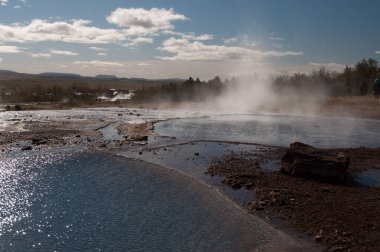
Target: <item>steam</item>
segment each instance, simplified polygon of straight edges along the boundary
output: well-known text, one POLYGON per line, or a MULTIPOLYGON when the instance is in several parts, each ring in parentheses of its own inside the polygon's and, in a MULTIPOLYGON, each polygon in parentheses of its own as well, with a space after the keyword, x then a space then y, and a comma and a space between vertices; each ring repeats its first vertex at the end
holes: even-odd
POLYGON ((276 73, 262 63, 252 62, 242 62, 231 73, 238 77, 228 84, 220 96, 216 98, 216 103, 219 109, 232 113, 272 113, 298 115, 314 115, 320 112, 322 106, 329 95, 327 90, 318 87, 318 85, 313 85, 313 88, 298 88, 298 89, 287 87, 288 88, 279 87, 274 84, 274 77, 276 73))

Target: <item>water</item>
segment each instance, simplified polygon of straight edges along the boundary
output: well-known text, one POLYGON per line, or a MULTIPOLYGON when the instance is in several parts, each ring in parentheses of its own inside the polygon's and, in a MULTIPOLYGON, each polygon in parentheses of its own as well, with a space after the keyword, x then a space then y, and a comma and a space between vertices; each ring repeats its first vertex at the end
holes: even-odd
POLYGON ((57 151, 57 152, 37 152, 1 157, 0 168, 1 179, 0 198, 0 251, 237 251, 249 251, 254 249, 273 250, 298 248, 299 244, 290 238, 244 212, 212 188, 188 177, 156 165, 102 153, 78 153, 57 151))
POLYGON ((99 130, 100 133, 102 133, 103 137, 105 140, 114 141, 122 141, 126 139, 121 135, 118 132, 117 127, 120 125, 116 123, 112 123, 100 129, 99 130))
POLYGON ((208 118, 188 118, 177 120, 163 121, 156 124, 155 131, 159 134, 169 136, 174 136, 184 141, 193 140, 216 140, 233 141, 264 144, 276 146, 289 146, 291 142, 300 141, 318 147, 380 147, 380 121, 376 120, 356 119, 325 117, 312 117, 290 116, 268 115, 216 115, 208 118))
MULTIPOLYGON (((109 154, 76 152, 72 150, 51 150, 39 152, 0 154, 0 251, 203 251, 296 250, 311 250, 310 246, 282 233, 243 211, 216 190, 212 179, 204 174, 205 168, 214 157, 219 157, 232 151, 256 151, 258 146, 220 144, 201 142, 157 149, 140 155, 139 149, 121 154, 146 161, 139 161, 109 154), (151 162, 174 169, 168 169, 147 162, 151 162)), ((357 146, 380 147, 380 122, 375 120, 267 115, 226 115, 209 112, 177 110, 152 110, 117 108, 100 109, 83 109, 64 111, 28 111, 0 113, 0 130, 23 130, 22 123, 30 121, 83 121, 82 129, 94 129, 109 125, 100 130, 106 140, 120 140, 115 127, 121 123, 166 120, 156 124, 156 132, 165 136, 174 136, 177 138, 150 138, 149 147, 198 140, 223 140, 284 146, 294 141, 300 141, 319 147, 353 147, 357 146)), ((377 183, 373 179, 366 183, 373 185, 377 183)), ((226 194, 238 197, 231 191, 226 194)))
MULTIPOLYGON (((238 190, 232 189, 221 182, 222 178, 218 176, 211 176, 205 173, 211 163, 224 157, 235 153, 242 154, 249 153, 249 157, 253 159, 258 158, 272 148, 257 145, 237 144, 214 142, 203 142, 194 142, 182 144, 166 145, 161 147, 151 148, 144 147, 136 148, 128 148, 120 153, 121 155, 157 164, 180 172, 214 187, 221 191, 236 202, 242 205, 246 205, 255 199, 254 194, 250 191, 243 187, 238 190)), ((276 162, 262 164, 263 168, 268 168, 272 170, 278 170, 277 159, 276 162)))
POLYGON ((155 131, 161 135, 177 137, 180 141, 199 140, 223 140, 265 144, 277 146, 288 146, 291 142, 299 141, 319 147, 380 147, 380 120, 346 118, 296 116, 282 115, 268 115, 252 114, 238 115, 224 114, 219 111, 208 111, 169 109, 152 110, 148 109, 108 108, 95 108, 91 109, 76 109, 60 111, 34 111, 0 112, 0 131, 22 131, 23 122, 34 121, 91 121, 92 129, 100 126, 99 121, 111 123, 110 127, 103 129, 107 139, 112 139, 115 132, 114 126, 124 122, 135 123, 150 121, 160 121, 155 126, 155 131))

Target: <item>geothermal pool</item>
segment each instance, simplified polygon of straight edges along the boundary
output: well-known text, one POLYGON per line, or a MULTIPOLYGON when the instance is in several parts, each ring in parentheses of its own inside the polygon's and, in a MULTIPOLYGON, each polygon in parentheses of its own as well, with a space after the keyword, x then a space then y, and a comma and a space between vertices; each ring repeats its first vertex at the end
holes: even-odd
MULTIPOLYGON (((108 140, 120 140, 114 127, 124 122, 138 123, 148 121, 160 121, 155 124, 155 132, 162 136, 150 137, 148 147, 176 144, 176 148, 161 149, 141 156, 137 150, 128 147, 108 153, 96 152, 77 148, 53 149, 41 151, 0 153, 0 251, 166 251, 170 250, 209 251, 293 250, 299 248, 312 250, 309 244, 275 229, 253 216, 246 213, 226 196, 239 200, 239 196, 216 187, 213 180, 204 174, 204 169, 213 158, 232 151, 260 151, 260 147, 252 145, 235 145, 218 142, 205 142, 187 143, 195 140, 229 141, 284 146, 294 141, 300 141, 319 147, 380 147, 380 122, 375 120, 254 114, 234 115, 210 111, 125 109, 121 108, 83 109, 63 111, 28 111, 0 113, 0 130, 8 130, 16 123, 15 131, 22 130, 22 123, 29 121, 45 121, 96 120, 110 124, 100 130, 108 140), (200 156, 194 156, 195 151, 202 151, 200 156)), ((83 127, 97 128, 96 124, 83 127)))
POLYGON ((15 156, 2 156, 0 163, 0 181, 2 186, 0 190, 0 251, 184 251, 230 251, 234 250, 247 251, 254 249, 264 250, 293 249, 301 245, 286 235, 272 228, 267 224, 249 215, 212 188, 189 177, 153 164, 102 153, 49 151, 44 153, 22 154, 15 156))
POLYGON ((265 115, 250 114, 246 115, 215 115, 205 118, 189 118, 165 121, 160 122, 156 124, 156 132, 161 135, 165 135, 174 136, 182 140, 205 140, 232 141, 248 143, 255 143, 276 146, 287 146, 291 143, 297 141, 303 142, 316 147, 327 147, 331 148, 348 147, 380 147, 380 121, 376 120, 344 118, 295 116, 285 115, 265 115))

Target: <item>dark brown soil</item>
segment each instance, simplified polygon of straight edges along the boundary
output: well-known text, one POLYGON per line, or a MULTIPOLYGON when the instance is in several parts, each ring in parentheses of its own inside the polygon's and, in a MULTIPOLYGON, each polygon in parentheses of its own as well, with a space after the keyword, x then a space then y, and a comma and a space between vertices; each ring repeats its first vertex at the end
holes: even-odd
MULTIPOLYGON (((226 156, 223 160, 213 163, 207 171, 212 175, 219 175, 224 177, 224 182, 234 188, 245 186, 255 192, 256 200, 247 206, 250 211, 257 213, 282 219, 299 231, 313 237, 317 243, 323 244, 328 251, 379 251, 380 247, 380 187, 368 188, 356 185, 349 181, 331 182, 290 176, 277 171, 265 171, 261 169, 264 158, 260 160, 255 160, 243 155, 226 156)), ((352 172, 364 170, 378 166, 380 157, 380 149, 374 149, 360 148, 339 150, 345 152, 351 157, 352 165, 349 170, 352 172)), ((285 149, 278 149, 271 153, 267 153, 272 157, 276 155, 278 159, 285 149)))

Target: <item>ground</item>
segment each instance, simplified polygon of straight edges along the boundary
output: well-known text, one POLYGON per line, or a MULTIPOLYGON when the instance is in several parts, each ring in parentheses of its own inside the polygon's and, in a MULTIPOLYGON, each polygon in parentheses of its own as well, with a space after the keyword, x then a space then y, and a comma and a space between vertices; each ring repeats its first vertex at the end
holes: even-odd
MULTIPOLYGON (((209 174, 222 176, 225 183, 234 188, 245 186, 255 194, 256 200, 250 203, 247 207, 249 211, 267 218, 280 218, 299 231, 313 237, 315 241, 324 245, 328 251, 377 251, 380 246, 380 198, 380 187, 367 188, 354 183, 349 179, 337 182, 316 180, 309 178, 294 177, 283 173, 278 170, 270 171, 262 169, 264 161, 276 159, 280 161, 284 148, 272 148, 261 160, 250 159, 249 154, 229 156, 212 164, 208 170, 209 174)), ((379 169, 380 149, 357 148, 359 149, 338 149, 349 155, 353 163, 349 169, 350 174, 375 167, 379 169)))
MULTIPOLYGON (((268 171, 263 169, 265 163, 275 160, 279 162, 286 148, 268 148, 267 152, 259 159, 251 159, 249 154, 228 156, 212 164, 207 172, 211 175, 218 175, 224 177, 224 183, 234 188, 247 187, 255 194, 256 200, 247 206, 248 212, 274 220, 279 218, 300 232, 310 235, 316 242, 324 245, 327 250, 336 251, 377 251, 380 246, 380 187, 364 187, 353 183, 349 180, 337 183, 294 177, 282 173, 277 170, 268 171)), ((119 133, 126 137, 124 141, 108 141, 103 139, 97 129, 107 126, 111 122, 79 120, 35 122, 29 121, 20 121, 16 118, 13 125, 0 131, 0 148, 2 152, 37 150, 44 148, 79 145, 84 145, 91 149, 100 149, 104 150, 119 147, 126 144, 146 144, 146 136, 154 135, 154 124, 145 122, 139 123, 123 123, 118 128, 119 133), (28 131, 11 131, 16 128, 22 128, 28 131), (23 145, 24 140, 27 144, 23 145)), ((324 115, 351 115, 376 119, 380 118, 380 103, 374 98, 363 98, 330 100, 330 109, 321 106, 324 115), (373 110, 368 109, 369 105, 373 110)), ((358 148, 336 149, 343 152, 350 156, 351 162, 349 172, 353 174, 370 169, 380 169, 380 149, 358 148)))

